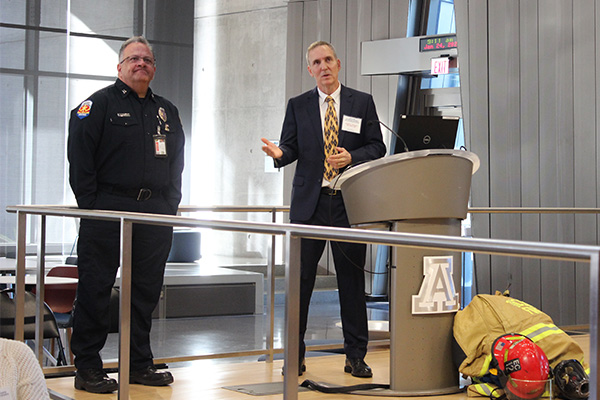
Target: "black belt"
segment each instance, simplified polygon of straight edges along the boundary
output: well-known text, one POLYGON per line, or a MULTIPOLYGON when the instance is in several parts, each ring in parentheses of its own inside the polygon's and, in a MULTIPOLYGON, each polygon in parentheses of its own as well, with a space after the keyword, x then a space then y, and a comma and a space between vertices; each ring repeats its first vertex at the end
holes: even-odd
POLYGON ((99 185, 98 188, 100 190, 112 194, 125 197, 133 198, 139 201, 144 201, 148 200, 153 197, 160 195, 161 190, 152 190, 148 188, 133 189, 129 189, 117 187, 109 185, 99 185))
POLYGON ((340 193, 340 191, 329 187, 322 187, 320 192, 321 194, 325 194, 330 196, 334 196, 340 193))

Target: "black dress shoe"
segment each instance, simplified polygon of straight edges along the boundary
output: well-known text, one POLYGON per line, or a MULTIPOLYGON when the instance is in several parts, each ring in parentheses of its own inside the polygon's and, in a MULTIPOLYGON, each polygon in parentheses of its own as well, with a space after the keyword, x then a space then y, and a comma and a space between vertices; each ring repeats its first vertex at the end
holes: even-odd
POLYGON ((173 377, 171 373, 167 371, 158 371, 155 366, 151 365, 144 368, 140 370, 132 371, 130 373, 130 384, 140 384, 150 386, 165 386, 170 384, 174 381, 173 377))
POLYGON ((372 377, 372 370, 365 362, 363 358, 350 359, 346 358, 345 364, 344 371, 351 374, 352 376, 364 378, 368 378, 372 377))
POLYGON ((82 369, 77 371, 74 384, 75 388, 79 390, 83 390, 94 393, 111 393, 119 388, 116 380, 108 377, 108 375, 101 369, 82 369))
MULTIPOLYGON (((303 357, 299 363, 298 372, 298 376, 302 376, 303 374, 306 370, 305 360, 303 357)), ((284 367, 282 367, 282 375, 284 375, 284 367)))

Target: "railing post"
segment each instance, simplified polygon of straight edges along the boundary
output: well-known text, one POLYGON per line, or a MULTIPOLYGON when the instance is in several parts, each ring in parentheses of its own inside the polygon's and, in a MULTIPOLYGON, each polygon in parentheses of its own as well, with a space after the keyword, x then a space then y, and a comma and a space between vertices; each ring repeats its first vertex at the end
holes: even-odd
POLYGON ((15 317, 15 332, 14 339, 20 341, 24 341, 24 318, 25 292, 26 240, 27 215, 25 212, 17 211, 17 242, 16 255, 17 259, 16 280, 14 300, 16 304, 15 317))
MULTIPOLYGON (((271 234, 271 239, 268 251, 267 289, 268 299, 268 305, 269 327, 267 334, 267 353, 266 362, 271 363, 273 362, 274 354, 274 325, 275 303, 275 267, 276 245, 276 236, 271 234)), ((271 211, 271 222, 276 223, 276 210, 274 207, 271 211)))
POLYGON ((39 226, 39 237, 37 247, 37 269, 36 292, 35 334, 35 352, 41 366, 43 364, 43 351, 44 329, 44 310, 45 288, 44 282, 45 276, 45 266, 46 230, 46 215, 40 215, 39 226))
POLYGON ((129 398, 130 353, 131 303, 131 283, 132 273, 131 269, 132 239, 133 223, 125 218, 121 218, 121 245, 120 298, 119 343, 118 378, 119 385, 118 396, 120 400, 129 398))
POLYGON ((301 265, 300 260, 300 250, 301 240, 299 236, 294 236, 288 231, 285 236, 286 245, 285 282, 286 289, 285 300, 286 307, 285 312, 285 338, 284 361, 284 400, 298 400, 298 395, 299 327, 300 293, 300 269, 301 265))

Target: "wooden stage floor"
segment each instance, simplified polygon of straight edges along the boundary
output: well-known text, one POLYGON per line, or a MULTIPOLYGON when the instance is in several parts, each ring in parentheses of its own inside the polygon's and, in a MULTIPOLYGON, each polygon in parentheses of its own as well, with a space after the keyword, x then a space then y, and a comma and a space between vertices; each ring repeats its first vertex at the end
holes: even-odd
MULTIPOLYGON (((255 396, 227 389, 223 387, 283 382, 281 371, 283 361, 277 360, 272 363, 261 362, 219 363, 205 360, 193 362, 191 366, 169 368, 176 381, 170 386, 156 388, 138 385, 130 385, 130 398, 134 400, 162 399, 181 400, 197 399, 208 400, 226 400, 283 399, 282 393, 263 396, 255 396)), ((307 371, 303 376, 298 378, 299 384, 305 379, 341 386, 368 383, 389 383, 389 349, 379 347, 369 350, 366 360, 373 369, 374 375, 371 379, 356 378, 343 372, 344 356, 335 354, 317 357, 310 357, 306 359, 307 371)), ((47 379, 48 388, 59 394, 61 399, 89 400, 98 399, 116 399, 118 394, 93 394, 73 389, 73 377, 47 379)), ((302 400, 347 399, 371 398, 384 399, 395 399, 399 397, 329 394, 312 391, 301 391, 297 397, 302 400)), ((574 337, 584 350, 589 361, 589 334, 575 335, 574 337)), ((454 400, 467 398, 466 392, 442 396, 427 396, 428 399, 439 399, 454 400)), ((417 397, 401 397, 409 400, 417 397)), ((116 374, 110 376, 117 378, 116 374)))

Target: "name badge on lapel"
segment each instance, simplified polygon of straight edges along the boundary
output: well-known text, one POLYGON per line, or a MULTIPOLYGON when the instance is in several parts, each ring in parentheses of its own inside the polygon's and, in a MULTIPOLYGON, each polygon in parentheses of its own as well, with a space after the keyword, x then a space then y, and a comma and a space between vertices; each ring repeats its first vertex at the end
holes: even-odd
POLYGON ((360 134, 361 124, 362 124, 362 120, 361 118, 346 116, 348 115, 344 115, 343 118, 342 124, 342 128, 341 129, 345 131, 357 134, 360 134))

